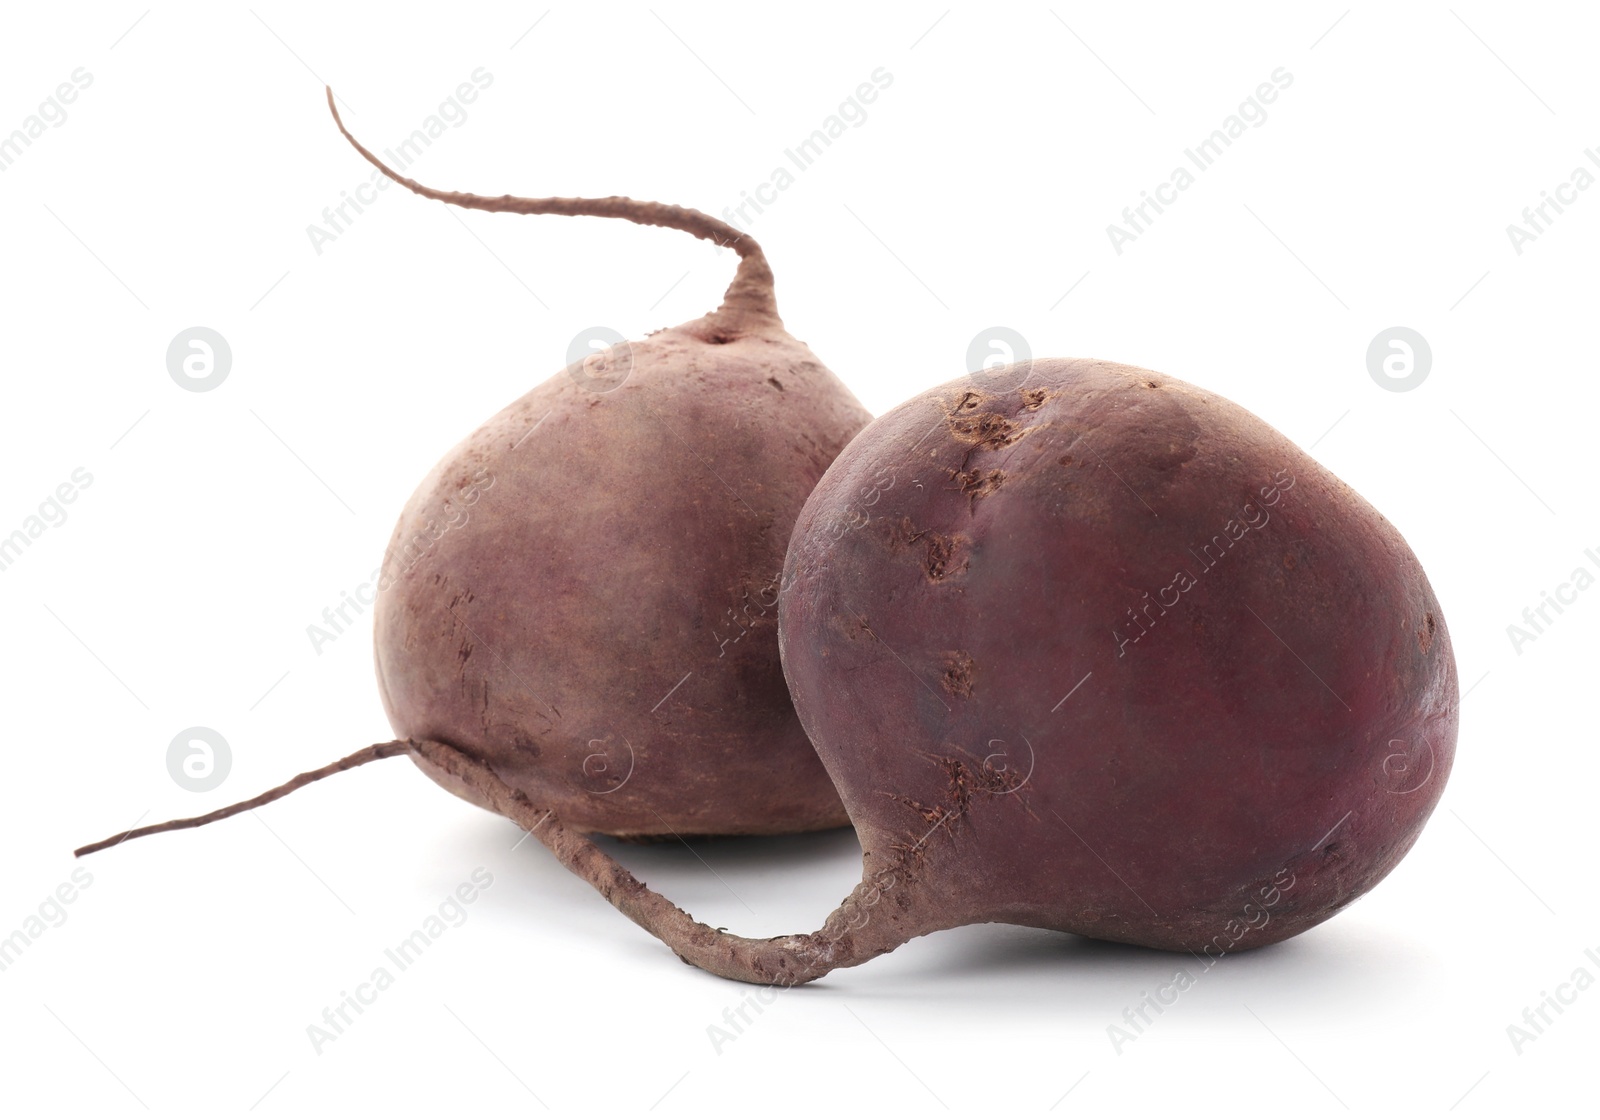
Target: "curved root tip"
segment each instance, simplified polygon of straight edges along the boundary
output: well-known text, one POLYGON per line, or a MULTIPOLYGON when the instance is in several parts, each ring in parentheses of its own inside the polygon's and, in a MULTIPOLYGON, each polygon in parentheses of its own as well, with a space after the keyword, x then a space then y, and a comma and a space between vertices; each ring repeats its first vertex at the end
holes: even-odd
POLYGON ((259 807, 278 799, 302 787, 342 771, 407 752, 408 742, 397 740, 370 746, 326 766, 303 773, 283 784, 245 801, 196 817, 180 819, 134 829, 76 849, 73 855, 78 858, 118 845, 129 840, 165 832, 197 827, 259 807))
POLYGON ((331 86, 325 86, 328 106, 339 131, 361 156, 388 178, 420 196, 464 208, 491 212, 620 218, 639 224, 675 229, 735 251, 741 260, 721 306, 705 318, 713 321, 719 332, 735 336, 781 324, 776 305, 773 274, 756 239, 726 222, 695 209, 622 197, 596 198, 528 198, 509 195, 487 196, 427 187, 396 172, 361 144, 342 122, 331 86))

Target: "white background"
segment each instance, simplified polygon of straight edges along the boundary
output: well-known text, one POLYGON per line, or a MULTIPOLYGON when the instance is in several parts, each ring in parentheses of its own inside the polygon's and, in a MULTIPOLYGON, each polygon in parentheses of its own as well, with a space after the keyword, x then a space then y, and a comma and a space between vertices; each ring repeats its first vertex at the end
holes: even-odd
MULTIPOLYGON (((0 805, 0 935, 20 927, 74 870, 71 848, 126 827, 214 808, 389 735, 374 686, 367 622, 316 653, 305 629, 377 566, 397 511, 439 454, 565 361, 574 334, 600 323, 631 337, 699 315, 719 301, 733 258, 681 234, 605 221, 461 214, 392 190, 318 254, 306 229, 369 173, 332 127, 320 80, 334 84, 352 128, 376 148, 408 134, 479 66, 494 82, 412 169, 425 183, 486 193, 632 195, 720 211, 756 187, 879 66, 894 84, 753 226, 774 264, 785 322, 877 412, 964 371, 969 342, 996 324, 1022 332, 1036 354, 1104 357, 1151 367, 1224 393, 1308 448, 1398 525, 1423 562, 1448 618, 1464 695, 1456 772, 1428 830, 1400 869, 1348 912, 1291 942, 1224 960, 1119 1055, 1106 1028, 1189 959, 997 925, 939 934, 775 1001, 719 1055, 706 1030, 754 991, 686 968, 506 823, 445 795, 402 760, 375 765, 209 829, 149 839, 83 861, 94 881, 0 976, 0 1110, 29 1115, 414 1115, 656 1113, 667 1115, 1146 1112, 1483 1115, 1592 1099, 1600 990, 1587 990, 1519 1056, 1506 1029, 1600 950, 1592 843, 1597 767, 1593 700, 1600 590, 1589 590, 1519 651, 1506 630, 1600 548, 1593 486, 1596 189, 1516 254, 1505 228, 1600 148, 1591 17, 1577 6, 1116 6, 690 6, 328 6, 265 4, 9 6, 1 26, 0 132, 17 127, 79 66, 94 82, 0 177, 3 322, 0 535, 10 534, 79 466, 94 482, 0 579, 9 758, 0 805), (494 886, 336 1042, 316 1055, 306 1031, 479 866, 494 886), (1119 256, 1105 232, 1279 66, 1294 83, 1189 191, 1119 256), (232 773, 213 793, 186 793, 167 774, 168 741, 194 724, 216 728, 232 744, 232 773), (221 331, 235 359, 221 388, 193 394, 167 375, 168 342, 195 324, 221 331), (1417 390, 1386 392, 1365 367, 1369 341, 1398 324, 1430 340, 1434 368, 1417 390)), ((856 880, 859 850, 847 832, 796 839, 613 849, 644 878, 711 924, 760 935, 812 929, 856 880)))

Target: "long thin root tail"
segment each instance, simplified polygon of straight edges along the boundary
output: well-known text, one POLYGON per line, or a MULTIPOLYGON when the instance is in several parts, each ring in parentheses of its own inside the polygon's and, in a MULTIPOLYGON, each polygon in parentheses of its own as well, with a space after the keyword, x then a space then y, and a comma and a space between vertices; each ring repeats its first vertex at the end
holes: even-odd
POLYGON ((199 827, 270 803, 304 786, 343 771, 382 759, 408 753, 408 742, 396 740, 372 745, 324 767, 303 773, 283 784, 245 801, 197 817, 178 819, 134 829, 76 849, 73 855, 80 857, 115 846, 129 840, 170 831, 199 827))
POLYGON ((922 922, 916 883, 900 869, 886 869, 863 881, 815 933, 760 939, 745 938, 705 925, 644 884, 584 834, 566 827, 552 811, 535 806, 524 794, 506 784, 490 767, 453 746, 433 741, 397 740, 373 745, 242 802, 203 815, 137 828, 75 850, 79 857, 144 836, 200 826, 260 807, 332 774, 406 753, 442 769, 472 789, 488 804, 539 840, 568 870, 590 884, 619 911, 664 943, 686 963, 726 978, 756 984, 790 986, 806 983, 838 968, 863 963, 939 926, 922 922), (891 892, 900 895, 900 905, 878 905, 891 892))
POLYGON ((493 212, 620 218, 638 224, 672 228, 736 251, 741 260, 720 308, 709 317, 720 330, 737 336, 753 321, 779 324, 773 275, 762 250, 754 238, 727 223, 696 209, 618 196, 599 198, 489 196, 430 188, 395 172, 356 139, 342 122, 330 87, 326 87, 329 108, 341 133, 362 156, 388 178, 418 195, 464 208, 493 212))

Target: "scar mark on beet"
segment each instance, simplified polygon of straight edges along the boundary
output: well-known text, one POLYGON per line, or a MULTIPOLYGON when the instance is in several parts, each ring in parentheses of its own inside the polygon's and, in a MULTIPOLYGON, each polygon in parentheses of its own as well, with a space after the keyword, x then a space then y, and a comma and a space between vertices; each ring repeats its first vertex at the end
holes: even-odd
MULTIPOLYGON (((981 411, 986 401, 984 394, 969 389, 951 406, 946 406, 945 423, 950 433, 959 442, 967 445, 967 459, 977 450, 997 450, 1015 441, 1017 434, 1016 424, 997 411, 981 411)), ((967 465, 963 459, 962 470, 967 465)))
POLYGON ((963 559, 958 565, 954 563, 957 549, 957 542, 955 538, 930 531, 911 533, 906 543, 914 544, 921 540, 926 542, 926 551, 922 567, 931 581, 938 582, 967 569, 969 562, 963 559))
MULTIPOLYGON (((951 754, 924 753, 923 757, 943 772, 945 781, 936 804, 930 805, 911 796, 883 791, 878 793, 906 806, 932 827, 914 842, 901 841, 891 844, 891 849, 906 859, 921 856, 926 841, 933 831, 947 824, 954 840, 958 830, 975 827, 970 811, 978 794, 996 796, 1016 792, 1026 783, 1026 777, 1009 768, 995 767, 988 761, 974 763, 951 754)), ((1023 808, 1029 817, 1038 818, 1024 803, 1023 808)), ((960 751, 959 747, 946 744, 946 750, 960 751)))
POLYGON ((952 435, 958 440, 969 445, 972 450, 997 450, 1014 442, 1017 437, 1017 426, 1005 416, 994 412, 977 413, 957 413, 947 418, 947 425, 952 435))
POLYGON ((985 497, 999 489, 1007 477, 1005 472, 999 468, 986 471, 978 470, 951 472, 952 479, 956 484, 956 488, 969 498, 969 512, 974 511, 979 499, 985 497))
POLYGON ((976 664, 969 652, 963 650, 947 651, 944 660, 944 670, 941 676, 941 685, 948 694, 968 699, 973 695, 976 664))

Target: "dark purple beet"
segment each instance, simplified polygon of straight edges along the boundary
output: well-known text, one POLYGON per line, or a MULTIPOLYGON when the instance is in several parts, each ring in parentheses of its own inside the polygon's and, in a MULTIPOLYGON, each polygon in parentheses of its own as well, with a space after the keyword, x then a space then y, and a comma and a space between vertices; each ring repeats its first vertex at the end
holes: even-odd
POLYGON ((1441 794, 1454 754, 1458 698, 1454 662, 1439 603, 1402 536, 1366 501, 1260 419, 1216 395, 1153 372, 1098 361, 1037 361, 1022 389, 990 394, 959 381, 924 394, 876 421, 841 455, 808 501, 791 542, 779 622, 785 668, 800 717, 841 792, 866 852, 867 879, 895 876, 906 893, 871 918, 907 935, 973 922, 1004 921, 1149 946, 1211 953, 1280 941, 1324 920, 1382 880, 1412 845, 1441 794), (851 527, 864 493, 877 494, 865 524, 851 527))

